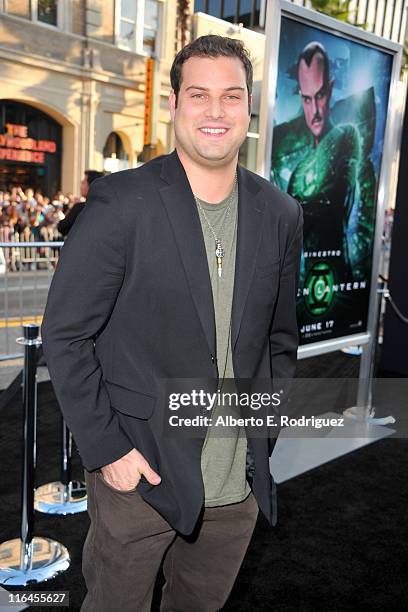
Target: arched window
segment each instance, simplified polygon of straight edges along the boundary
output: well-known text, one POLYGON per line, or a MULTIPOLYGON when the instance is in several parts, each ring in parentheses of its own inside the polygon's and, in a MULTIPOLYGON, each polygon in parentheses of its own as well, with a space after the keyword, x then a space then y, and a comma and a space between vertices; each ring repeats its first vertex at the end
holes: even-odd
POLYGON ((108 172, 117 172, 117 171, 129 168, 129 157, 124 147, 121 137, 115 132, 111 132, 107 139, 103 150, 104 162, 104 170, 108 172))

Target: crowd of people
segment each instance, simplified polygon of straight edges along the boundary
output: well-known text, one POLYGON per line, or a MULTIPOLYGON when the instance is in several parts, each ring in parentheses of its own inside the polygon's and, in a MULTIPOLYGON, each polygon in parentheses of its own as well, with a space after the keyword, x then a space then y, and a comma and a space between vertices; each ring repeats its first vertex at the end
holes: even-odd
POLYGON ((81 185, 81 196, 75 196, 71 193, 65 194, 61 191, 57 192, 52 199, 31 188, 24 189, 19 186, 12 187, 8 190, 0 190, 0 240, 4 242, 23 241, 39 241, 60 240, 67 235, 74 221, 84 207, 90 183, 104 174, 100 172, 89 170, 85 172, 81 185))
POLYGON ((68 213, 81 199, 71 194, 66 194, 59 192, 51 199, 30 188, 24 190, 20 187, 13 187, 8 191, 0 191, 0 229, 2 236, 2 241, 11 242, 17 239, 21 241, 28 241, 32 240, 39 241, 54 239, 59 236, 58 225, 68 213))

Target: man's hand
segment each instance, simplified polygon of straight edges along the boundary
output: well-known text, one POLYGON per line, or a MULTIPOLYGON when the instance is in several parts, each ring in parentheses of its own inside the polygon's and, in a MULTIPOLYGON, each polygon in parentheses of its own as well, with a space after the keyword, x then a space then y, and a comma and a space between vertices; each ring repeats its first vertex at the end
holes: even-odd
POLYGON ((161 482, 160 476, 151 468, 149 464, 140 452, 133 448, 131 451, 116 461, 101 468, 102 478, 112 487, 119 490, 126 491, 134 489, 138 485, 142 474, 150 484, 157 485, 161 482))

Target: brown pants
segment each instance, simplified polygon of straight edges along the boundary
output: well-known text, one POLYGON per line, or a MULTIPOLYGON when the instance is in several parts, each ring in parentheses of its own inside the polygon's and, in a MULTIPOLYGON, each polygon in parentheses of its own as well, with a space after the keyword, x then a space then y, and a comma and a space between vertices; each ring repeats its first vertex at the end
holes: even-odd
POLYGON ((101 474, 85 472, 88 494, 88 511, 92 521, 83 550, 83 572, 88 591, 80 612, 150 612, 153 589, 160 565, 164 557, 163 571, 166 581, 162 595, 161 612, 214 612, 221 609, 230 594, 253 532, 258 513, 257 503, 252 493, 243 502, 204 510, 201 523, 194 538, 185 538, 172 529, 163 517, 144 501, 137 490, 126 492, 118 492, 105 482, 101 474))

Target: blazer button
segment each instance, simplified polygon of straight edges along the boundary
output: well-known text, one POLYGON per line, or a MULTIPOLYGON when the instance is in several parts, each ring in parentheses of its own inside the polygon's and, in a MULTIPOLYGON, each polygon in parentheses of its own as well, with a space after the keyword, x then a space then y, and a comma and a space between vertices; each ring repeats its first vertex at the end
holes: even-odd
POLYGON ((214 355, 211 355, 211 360, 214 365, 216 362, 216 357, 215 359, 214 355))

